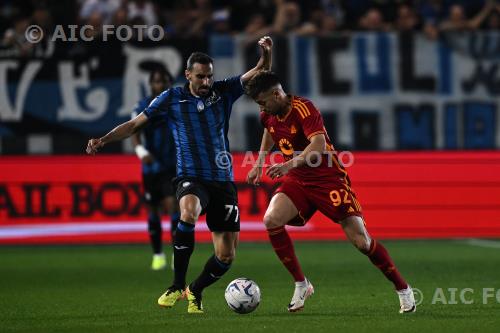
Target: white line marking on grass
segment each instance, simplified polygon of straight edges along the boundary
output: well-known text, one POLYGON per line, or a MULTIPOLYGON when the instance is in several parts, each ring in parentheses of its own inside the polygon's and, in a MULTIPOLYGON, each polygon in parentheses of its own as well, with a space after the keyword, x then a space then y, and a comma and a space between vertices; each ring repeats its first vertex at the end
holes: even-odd
POLYGON ((493 240, 475 239, 467 239, 469 240, 465 240, 464 243, 471 246, 483 247, 488 248, 495 248, 500 249, 500 241, 493 240))

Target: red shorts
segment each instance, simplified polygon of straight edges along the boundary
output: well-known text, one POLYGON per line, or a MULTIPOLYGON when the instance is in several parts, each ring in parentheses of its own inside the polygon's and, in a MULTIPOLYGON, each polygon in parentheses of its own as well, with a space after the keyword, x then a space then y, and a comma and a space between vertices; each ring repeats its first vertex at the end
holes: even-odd
POLYGON ((326 180, 325 183, 308 183, 298 182, 288 177, 274 193, 284 193, 290 198, 298 210, 298 215, 286 224, 300 226, 306 224, 317 210, 333 221, 337 223, 349 216, 358 216, 362 217, 362 209, 353 191, 346 183, 340 182, 330 183, 326 180))

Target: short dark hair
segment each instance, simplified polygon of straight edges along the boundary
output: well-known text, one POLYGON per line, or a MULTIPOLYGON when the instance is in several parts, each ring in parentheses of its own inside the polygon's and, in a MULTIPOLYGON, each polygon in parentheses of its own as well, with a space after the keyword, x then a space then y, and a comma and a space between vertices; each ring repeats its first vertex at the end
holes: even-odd
POLYGON ((204 53, 200 52, 193 52, 188 58, 186 67, 189 71, 190 70, 192 69, 195 63, 206 64, 204 65, 213 64, 213 60, 211 57, 204 53))
POLYGON ((173 76, 171 74, 166 68, 162 66, 159 66, 152 69, 149 76, 149 83, 151 83, 153 81, 155 74, 159 74, 163 80, 166 84, 173 84, 174 82, 173 76))
POLYGON ((261 71, 252 78, 247 84, 245 88, 245 93, 254 99, 261 93, 266 91, 280 83, 279 77, 273 72, 269 71, 261 71))

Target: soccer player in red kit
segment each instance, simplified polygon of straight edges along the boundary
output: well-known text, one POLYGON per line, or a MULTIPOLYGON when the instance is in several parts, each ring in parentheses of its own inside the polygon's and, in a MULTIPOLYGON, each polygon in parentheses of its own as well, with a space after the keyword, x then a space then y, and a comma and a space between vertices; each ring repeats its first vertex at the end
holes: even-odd
POLYGON ((346 171, 339 162, 324 126, 322 116, 310 100, 300 97, 285 94, 278 78, 273 72, 263 71, 250 80, 246 87, 246 93, 260 105, 262 125, 265 127, 258 161, 248 174, 247 181, 251 184, 257 185, 261 179, 263 166, 266 155, 275 144, 284 156, 285 162, 273 165, 267 169, 266 174, 273 179, 284 177, 282 183, 273 196, 264 217, 264 222, 272 245, 279 258, 295 280, 295 290, 288 308, 290 312, 300 311, 304 306, 305 300, 315 292, 310 281, 305 277, 295 253, 292 241, 284 225, 305 225, 312 215, 318 210, 333 221, 340 224, 347 237, 356 248, 366 255, 370 260, 394 285, 400 300, 400 313, 414 312, 416 308, 413 291, 400 274, 384 246, 370 237, 365 226, 361 207, 351 187, 351 183, 346 171))

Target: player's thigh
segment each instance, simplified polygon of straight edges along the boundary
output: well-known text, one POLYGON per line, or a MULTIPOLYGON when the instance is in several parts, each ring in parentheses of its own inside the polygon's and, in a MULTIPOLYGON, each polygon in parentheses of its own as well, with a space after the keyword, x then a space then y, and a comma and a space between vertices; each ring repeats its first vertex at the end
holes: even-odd
POLYGON ((195 223, 198 219, 202 211, 202 207, 199 199, 196 195, 192 194, 187 194, 180 199, 180 206, 181 220, 187 223, 195 223))
POLYGON ((324 184, 318 184, 310 187, 308 195, 314 203, 318 210, 324 215, 334 222, 339 223, 343 220, 351 216, 357 216, 362 218, 362 209, 353 192, 345 183, 336 183, 325 180, 324 184))
POLYGON ((353 215, 354 216, 349 216, 341 220, 340 224, 346 236, 354 246, 363 252, 368 252, 371 244, 371 239, 369 234, 366 228, 364 221, 362 217, 353 215))
POLYGON ((208 205, 209 197, 206 187, 200 182, 192 179, 179 179, 177 182, 177 188, 176 195, 179 202, 179 206, 181 215, 181 220, 188 223, 195 223, 200 215, 203 213, 204 208, 208 205))
POLYGON ((265 226, 269 229, 278 227, 286 225, 290 221, 294 219, 298 215, 299 211, 294 203, 286 193, 282 192, 278 192, 273 196, 265 213, 264 218, 264 222, 265 226))
POLYGON ((238 203, 237 192, 235 184, 232 182, 212 182, 206 185, 210 195, 210 200, 206 210, 206 222, 208 227, 211 232, 240 232, 240 213, 238 203))
POLYGON ((238 243, 239 239, 239 232, 212 232, 212 237, 214 246, 215 254, 220 261, 227 263, 233 262, 236 252, 236 247, 238 243))
POLYGON ((314 203, 309 200, 308 189, 302 184, 292 179, 288 178, 276 189, 275 193, 269 205, 264 218, 264 223, 268 229, 281 226, 285 224, 297 226, 302 226, 306 224, 308 220, 312 217, 316 210, 314 203))

